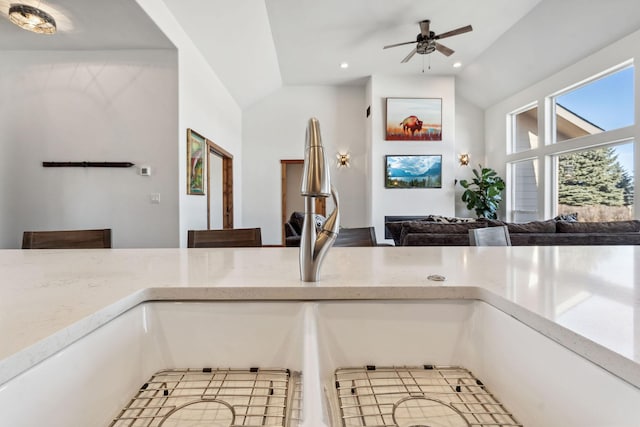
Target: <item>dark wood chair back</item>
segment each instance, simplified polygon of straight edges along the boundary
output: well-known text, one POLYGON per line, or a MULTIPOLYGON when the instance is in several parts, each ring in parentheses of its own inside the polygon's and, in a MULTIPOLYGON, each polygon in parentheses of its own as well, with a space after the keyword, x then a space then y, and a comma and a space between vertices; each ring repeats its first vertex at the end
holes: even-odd
POLYGON ((206 230, 188 230, 188 248, 210 248, 233 247, 262 247, 261 232, 261 228, 247 228, 245 229, 228 229, 206 230))
POLYGON ((82 249, 105 248, 111 248, 111 229, 98 229, 94 230, 72 230, 50 231, 24 231, 23 236, 22 249, 82 249))
POLYGON ((511 246, 511 242, 509 232, 507 226, 499 226, 495 227, 490 227, 470 229, 469 234, 470 246, 511 246))
POLYGON ((337 238, 333 245, 336 247, 362 247, 377 246, 377 242, 374 227, 363 227, 359 228, 344 228, 340 229, 337 238))

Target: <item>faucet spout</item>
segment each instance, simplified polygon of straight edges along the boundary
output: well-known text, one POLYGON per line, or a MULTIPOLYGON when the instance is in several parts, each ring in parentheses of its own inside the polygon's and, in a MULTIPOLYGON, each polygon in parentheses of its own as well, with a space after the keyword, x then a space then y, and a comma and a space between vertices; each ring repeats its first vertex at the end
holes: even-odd
POLYGON ((323 259, 337 237, 339 226, 339 199, 336 189, 330 184, 329 168, 327 159, 324 152, 320 135, 319 123, 317 119, 311 118, 308 125, 306 137, 304 166, 301 193, 305 200, 305 211, 300 244, 300 272, 301 280, 307 282, 316 282, 319 278, 319 272, 323 259), (321 230, 317 231, 315 219, 315 197, 328 197, 330 194, 336 206, 324 223, 321 230))

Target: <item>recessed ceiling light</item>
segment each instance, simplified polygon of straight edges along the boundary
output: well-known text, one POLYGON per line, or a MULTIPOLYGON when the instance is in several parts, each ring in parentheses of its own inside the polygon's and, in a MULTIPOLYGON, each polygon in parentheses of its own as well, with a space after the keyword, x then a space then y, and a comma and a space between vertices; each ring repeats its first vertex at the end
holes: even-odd
POLYGON ((460 62, 455 62, 453 65, 454 68, 458 68, 462 66, 462 63, 460 62))
POLYGON ((56 23, 53 17, 41 9, 25 4, 11 4, 8 14, 11 22, 26 30, 41 34, 54 34, 56 31, 56 23))
POLYGON ((349 67, 349 64, 347 62, 343 62, 341 63, 340 64, 340 68, 345 69, 349 67))

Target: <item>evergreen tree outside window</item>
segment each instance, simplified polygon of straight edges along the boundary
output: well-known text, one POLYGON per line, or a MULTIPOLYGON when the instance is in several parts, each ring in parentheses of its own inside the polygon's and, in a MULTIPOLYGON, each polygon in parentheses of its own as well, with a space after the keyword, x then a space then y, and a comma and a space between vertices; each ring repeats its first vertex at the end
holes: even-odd
POLYGON ((558 214, 565 214, 578 212, 578 218, 582 221, 623 220, 633 219, 633 170, 628 170, 618 158, 618 152, 633 151, 633 143, 629 143, 624 146, 598 148, 560 155, 557 157, 558 205, 558 214))

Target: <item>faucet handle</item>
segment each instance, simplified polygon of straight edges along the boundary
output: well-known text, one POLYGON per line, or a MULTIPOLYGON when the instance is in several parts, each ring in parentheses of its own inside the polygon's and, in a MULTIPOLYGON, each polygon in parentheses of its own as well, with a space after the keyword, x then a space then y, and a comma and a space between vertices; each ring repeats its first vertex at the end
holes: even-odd
POLYGON ((331 214, 327 218, 323 225, 322 230, 332 233, 337 234, 339 230, 339 199, 337 191, 333 185, 331 185, 331 194, 335 207, 331 214))

